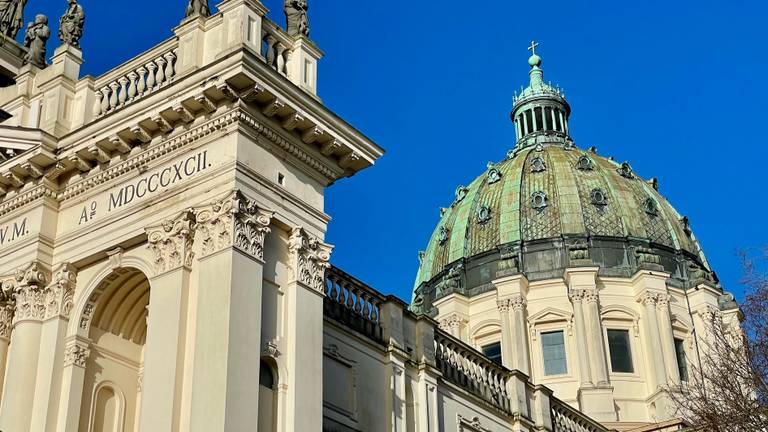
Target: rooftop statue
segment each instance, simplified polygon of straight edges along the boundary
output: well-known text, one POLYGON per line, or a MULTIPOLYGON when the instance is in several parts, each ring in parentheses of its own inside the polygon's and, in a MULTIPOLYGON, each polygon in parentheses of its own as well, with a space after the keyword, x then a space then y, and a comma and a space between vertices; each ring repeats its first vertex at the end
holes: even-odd
POLYGON ((38 14, 34 22, 30 22, 27 27, 24 45, 29 49, 24 59, 24 64, 32 64, 42 69, 47 67, 46 55, 47 53, 46 44, 51 34, 48 24, 48 18, 44 15, 38 14))
POLYGON ((190 0, 189 4, 186 11, 186 17, 198 17, 196 16, 208 17, 212 14, 208 5, 208 0, 190 0))
POLYGON ((59 37, 63 44, 68 44, 79 49, 80 45, 80 40, 82 37, 85 18, 83 7, 77 3, 77 0, 68 0, 69 5, 67 10, 60 20, 59 37))
POLYGON ((23 14, 27 1, 28 0, 0 0, 0 32, 5 35, 11 38, 15 38, 20 30, 23 26, 23 14))
POLYGON ((307 0, 285 0, 285 11, 287 23, 287 33, 292 36, 302 35, 303 36, 309 36, 310 29, 308 19, 308 4, 307 0))

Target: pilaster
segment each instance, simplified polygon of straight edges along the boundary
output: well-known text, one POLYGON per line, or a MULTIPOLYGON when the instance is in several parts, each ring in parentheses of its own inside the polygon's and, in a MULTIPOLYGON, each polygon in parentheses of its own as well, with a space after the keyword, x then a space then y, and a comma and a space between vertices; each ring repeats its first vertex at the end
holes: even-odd
POLYGON ((30 431, 34 405, 42 322, 46 312, 43 291, 49 277, 41 263, 34 261, 16 272, 13 290, 16 302, 13 321, 4 395, 0 409, 0 430, 15 431, 30 431))
POLYGON ((39 128, 57 137, 60 137, 70 132, 73 120, 75 92, 81 66, 83 62, 81 50, 66 44, 57 48, 54 53, 52 65, 47 69, 36 76, 40 80, 47 79, 37 84, 42 94, 42 115, 39 128))
POLYGON ((229 431, 254 430, 258 422, 259 368, 261 353, 261 307, 263 283, 264 244, 273 213, 261 208, 239 191, 234 191, 221 199, 194 209, 199 237, 201 256, 199 260, 196 313, 196 326, 190 409, 189 416, 190 431, 229 431))
POLYGON ((530 350, 526 317, 527 306, 526 297, 529 289, 527 277, 519 274, 494 280, 493 283, 497 291, 497 305, 499 309, 502 321, 502 352, 510 361, 504 360, 505 367, 518 370, 527 375, 530 375, 530 350), (506 337, 511 343, 507 342, 507 348, 504 347, 505 327, 507 332, 506 337))
POLYGON ((286 340, 289 346, 287 354, 287 364, 291 373, 288 378, 290 390, 287 407, 288 424, 293 424, 293 430, 317 431, 322 423, 322 404, 317 403, 323 396, 322 370, 323 304, 325 293, 324 275, 329 263, 332 247, 299 227, 292 229, 288 244, 288 250, 292 273, 292 282, 288 283, 286 303, 286 316, 291 317, 286 327, 286 340))
POLYGON ((58 398, 61 393, 61 381, 63 370, 65 341, 67 326, 72 308, 77 275, 77 269, 69 263, 63 263, 54 268, 52 282, 43 289, 43 296, 46 309, 41 327, 41 338, 33 412, 33 417, 30 431, 39 432, 53 430, 56 422, 57 410, 59 406, 58 398))
POLYGON ((65 342, 63 365, 61 393, 61 398, 59 402, 57 431, 74 431, 78 429, 80 417, 86 365, 91 352, 89 340, 78 336, 74 336, 65 342))

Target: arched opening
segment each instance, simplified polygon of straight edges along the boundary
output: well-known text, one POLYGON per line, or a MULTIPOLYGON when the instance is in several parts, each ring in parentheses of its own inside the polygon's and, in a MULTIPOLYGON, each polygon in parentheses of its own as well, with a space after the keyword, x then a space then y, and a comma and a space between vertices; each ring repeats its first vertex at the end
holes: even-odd
POLYGON ((138 409, 140 405, 144 345, 147 332, 147 309, 149 302, 149 281, 141 271, 134 269, 118 269, 105 278, 90 297, 86 312, 89 316, 88 337, 91 341, 91 353, 86 364, 79 430, 93 432, 116 432, 133 431, 137 428, 138 409))
POLYGON ((259 389, 259 413, 258 430, 268 432, 276 431, 277 422, 276 421, 277 397, 277 381, 273 369, 266 361, 262 360, 260 364, 259 389))

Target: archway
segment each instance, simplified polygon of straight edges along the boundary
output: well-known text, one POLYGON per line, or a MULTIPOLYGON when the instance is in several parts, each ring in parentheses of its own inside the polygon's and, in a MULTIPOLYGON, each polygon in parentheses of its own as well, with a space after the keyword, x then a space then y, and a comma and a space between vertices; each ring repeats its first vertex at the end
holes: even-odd
POLYGON ((130 268, 122 268, 114 271, 102 281, 90 297, 86 312, 89 324, 87 331, 91 344, 91 353, 86 364, 79 430, 91 432, 132 432, 136 430, 141 394, 141 378, 143 366, 144 348, 147 330, 147 309, 149 302, 149 281, 142 271, 130 268))

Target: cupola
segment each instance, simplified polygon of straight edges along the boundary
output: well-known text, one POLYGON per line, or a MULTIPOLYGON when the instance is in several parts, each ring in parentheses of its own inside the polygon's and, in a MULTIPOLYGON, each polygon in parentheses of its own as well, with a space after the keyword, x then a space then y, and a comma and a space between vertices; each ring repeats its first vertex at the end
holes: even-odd
POLYGON ((565 145, 571 145, 571 140, 569 134, 569 122, 570 108, 561 89, 544 82, 541 57, 535 53, 539 43, 532 42, 530 49, 532 53, 528 61, 531 68, 529 73, 530 79, 530 85, 515 95, 511 118, 515 125, 518 148, 539 144, 552 143, 559 143, 565 145))

